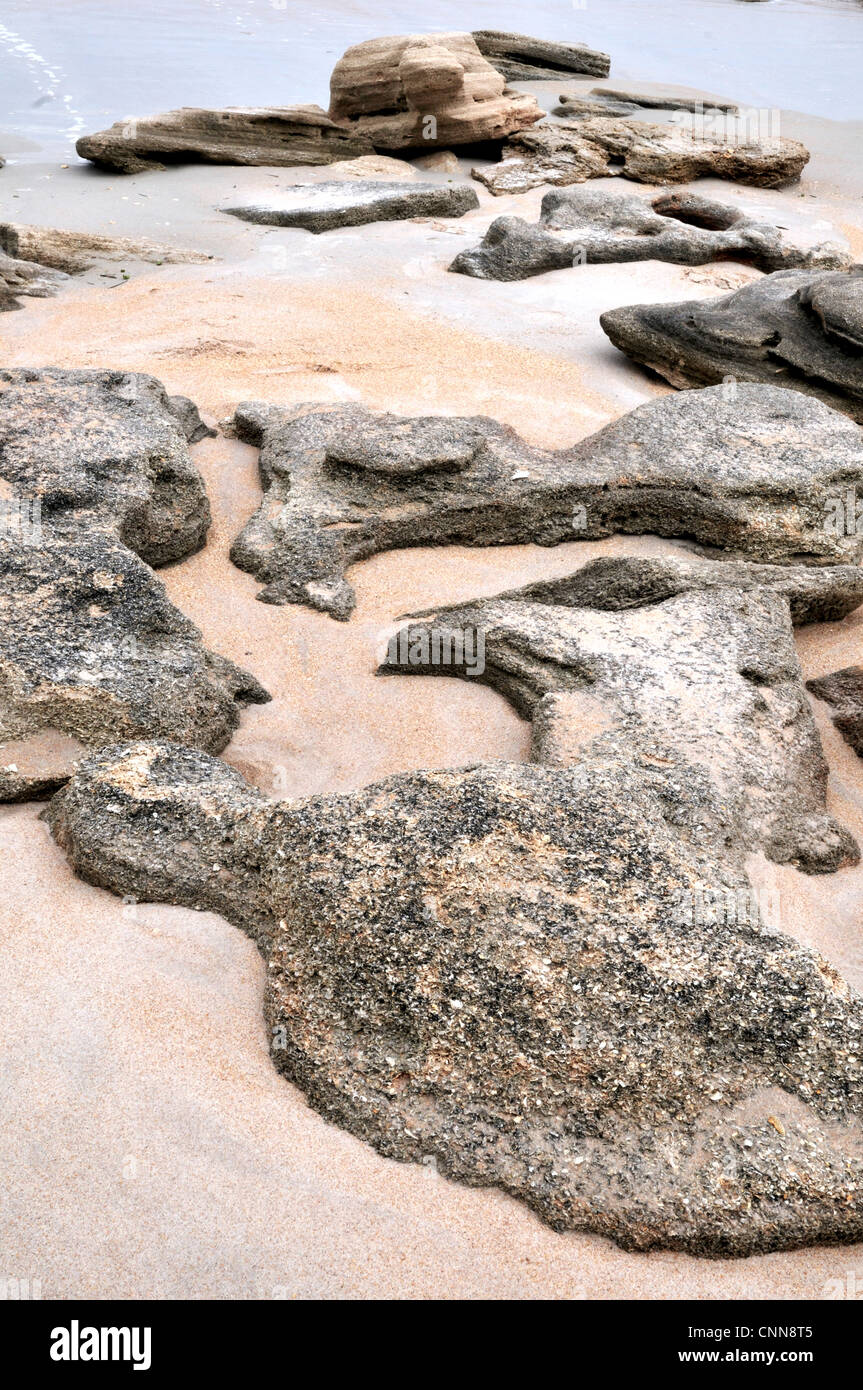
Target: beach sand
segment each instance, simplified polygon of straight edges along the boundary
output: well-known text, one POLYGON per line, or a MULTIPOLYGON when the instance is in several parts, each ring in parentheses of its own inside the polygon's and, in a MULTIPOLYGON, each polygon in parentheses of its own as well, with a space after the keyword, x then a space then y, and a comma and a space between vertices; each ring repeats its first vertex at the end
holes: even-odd
MULTIPOLYGON (((0 854, 4 885, 0 979, 4 1044, 2 1170, 6 1176, 0 1276, 39 1279, 44 1298, 730 1298, 821 1298, 830 1279, 863 1278, 863 1248, 815 1249, 743 1260, 711 1261, 675 1254, 629 1254, 598 1237, 555 1234, 514 1199, 448 1182, 428 1166, 397 1164, 323 1121, 271 1067, 262 1017, 263 967, 252 942, 216 915, 125 902, 76 880, 31 805, 0 809, 0 854)), ((81 169, 48 172, 32 165, 7 216, 97 231, 144 235, 204 249, 220 258, 205 266, 129 268, 130 280, 92 273, 0 320, 3 361, 10 365, 96 366, 150 371, 220 422, 245 398, 281 402, 353 400, 398 413, 483 413, 512 425, 533 443, 562 448, 668 388, 615 353, 596 322, 601 311, 623 303, 712 296, 758 275, 729 263, 695 270, 655 263, 585 267, 507 286, 443 273, 451 257, 504 211, 534 216, 541 197, 493 200, 481 190, 481 208, 458 223, 384 224, 317 236, 247 226, 212 210, 229 195, 323 176, 322 171, 189 169, 116 180, 81 169)), ((600 554, 665 553, 681 547, 647 537, 541 547, 419 549, 382 555, 352 569, 359 607, 348 625, 304 609, 256 603, 257 582, 229 564, 228 548, 261 497, 255 450, 222 435, 193 448, 213 504, 214 525, 205 551, 161 572, 172 600, 200 626, 207 643, 255 673, 275 699, 247 711, 225 757, 268 794, 287 798, 356 787, 398 771, 528 757, 529 728, 496 692, 461 681, 375 677, 382 643, 401 614, 560 574, 600 554)), ((861 868, 814 879, 759 861, 755 879, 780 888, 783 929, 816 947, 862 988, 861 868)), ((842 225, 863 242, 863 225, 852 198, 817 161, 800 187, 769 193, 703 181, 699 190, 782 218, 842 225)), ((858 761, 816 706, 831 767, 831 808, 863 838, 863 779, 858 761)), ((860 660, 863 614, 800 633, 799 648, 806 676, 860 660)))

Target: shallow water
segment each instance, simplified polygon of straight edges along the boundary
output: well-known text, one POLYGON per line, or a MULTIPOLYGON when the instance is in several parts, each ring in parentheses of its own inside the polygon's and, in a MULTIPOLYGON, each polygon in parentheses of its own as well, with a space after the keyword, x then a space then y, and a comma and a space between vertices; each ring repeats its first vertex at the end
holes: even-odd
POLYGON ((69 157, 75 137, 117 119, 185 105, 288 104, 313 100, 327 106, 328 77, 335 60, 349 44, 384 33, 496 27, 564 40, 584 41, 613 55, 612 76, 699 87, 754 106, 783 108, 843 121, 863 117, 863 0, 651 0, 542 0, 529 6, 508 0, 440 0, 422 9, 403 0, 307 4, 292 0, 53 0, 0 0, 0 126, 3 153, 19 158, 69 157))

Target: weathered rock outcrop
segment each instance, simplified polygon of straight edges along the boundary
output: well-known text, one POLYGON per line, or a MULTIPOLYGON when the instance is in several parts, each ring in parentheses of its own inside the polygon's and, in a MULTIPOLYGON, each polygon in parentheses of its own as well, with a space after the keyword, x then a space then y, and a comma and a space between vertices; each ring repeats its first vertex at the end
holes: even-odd
POLYGON ((164 169, 167 163, 200 161, 221 164, 286 166, 301 165, 326 165, 342 160, 373 153, 372 144, 358 132, 339 126, 317 105, 300 105, 288 107, 203 109, 185 108, 161 114, 116 122, 107 130, 79 138, 75 146, 80 157, 119 174, 164 169))
POLYGON ((619 559, 597 562, 572 576, 427 615, 392 637, 383 671, 469 677, 493 685, 535 723, 535 756, 539 762, 566 764, 627 747, 649 753, 662 745, 677 749, 696 775, 710 774, 739 843, 810 872, 831 871, 860 857, 851 835, 825 812, 827 768, 803 684, 792 635, 792 604, 798 622, 832 611, 842 616, 861 603, 861 580, 855 569, 823 570, 812 589, 806 570, 755 565, 619 559), (586 702, 572 700, 577 691, 587 693, 586 702))
POLYGON ((859 756, 863 757, 863 666, 851 666, 823 677, 807 681, 807 688, 818 698, 837 708, 832 721, 846 741, 859 756))
POLYGON ((20 296, 39 297, 47 297, 55 293, 65 279, 64 275, 51 271, 42 265, 14 258, 6 254, 0 248, 0 312, 18 309, 22 307, 18 301, 20 296))
POLYGON ((678 387, 702 385, 728 378, 775 383, 815 397, 863 422, 863 271, 823 273, 788 270, 775 273, 718 299, 657 305, 633 305, 609 311, 600 316, 602 327, 616 346, 678 387))
POLYGON ((243 704, 269 698, 253 677, 204 648, 199 630, 169 603, 162 583, 148 567, 181 559, 203 545, 211 516, 201 477, 189 457, 184 428, 194 436, 204 427, 192 402, 168 396, 155 378, 122 372, 42 370, 0 372, 0 801, 43 795, 61 784, 85 749, 153 733, 217 753, 229 741, 243 704))
POLYGON ((352 563, 381 551, 408 546, 451 543, 477 545, 531 542, 548 545, 623 532, 685 537, 760 561, 790 563, 857 562, 862 539, 824 525, 830 496, 863 478, 863 435, 848 418, 794 392, 751 385, 665 397, 641 406, 569 450, 550 452, 530 448, 511 430, 486 418, 376 416, 357 406, 306 405, 293 410, 252 403, 239 405, 234 423, 241 438, 261 446, 262 505, 233 545, 232 560, 267 584, 259 598, 270 603, 304 603, 346 620, 354 607, 354 595, 344 573, 352 563))
POLYGON ((798 178, 810 155, 800 142, 784 138, 760 141, 743 137, 740 142, 693 132, 677 124, 662 125, 629 119, 597 116, 575 121, 561 121, 518 132, 506 141, 499 164, 473 170, 473 175, 494 194, 522 193, 543 184, 564 185, 584 182, 591 178, 618 175, 640 182, 657 184, 687 182, 707 175, 762 187, 778 188, 798 178))
POLYGON ((452 271, 485 279, 516 280, 575 265, 646 260, 698 265, 717 259, 741 260, 769 272, 782 268, 838 269, 851 264, 850 248, 834 241, 806 247, 786 241, 780 228, 746 216, 741 210, 692 194, 661 194, 650 202, 638 196, 614 194, 598 189, 577 186, 548 192, 543 198, 538 225, 514 216, 495 219, 478 246, 461 252, 449 267, 452 271))
POLYGON ((737 115, 740 109, 736 103, 700 97, 694 98, 666 95, 652 95, 620 88, 596 87, 591 90, 587 97, 577 94, 562 93, 559 98, 560 105, 553 113, 564 116, 579 116, 584 114, 609 115, 631 115, 643 108, 686 112, 697 114, 704 112, 720 112, 730 115, 737 115))
POLYGON ((585 74, 606 77, 610 69, 610 56, 581 44, 555 42, 507 32, 483 30, 473 32, 472 36, 481 53, 507 81, 553 80, 565 75, 585 74))
POLYGON ((470 33, 397 36, 370 40, 349 48, 337 63, 331 75, 330 117, 382 150, 448 147, 502 139, 536 122, 544 115, 532 96, 507 89, 503 77, 484 59, 470 33))
POLYGON ((10 222, 0 223, 0 249, 9 256, 70 274, 77 274, 105 261, 136 260, 160 264, 204 263, 212 258, 209 254, 155 243, 145 238, 131 238, 113 237, 10 222))
POLYGON ((596 1231, 631 1249, 671 1248, 720 1257, 863 1237, 860 1055, 863 1002, 821 957, 765 926, 734 833, 711 778, 656 739, 650 751, 611 739, 572 767, 506 765, 402 775, 355 793, 288 804, 268 804, 229 767, 192 750, 150 742, 109 750, 87 760, 48 809, 51 827, 79 875, 135 900, 162 900, 219 911, 254 936, 268 965, 265 1010, 273 1062, 322 1114, 391 1156, 419 1162, 473 1185, 497 1185, 530 1205, 557 1229, 596 1231))
POLYGON ((400 220, 416 217, 459 217, 478 206, 478 197, 468 184, 450 185, 407 182, 390 183, 358 180, 347 182, 336 181, 312 186, 295 186, 279 190, 267 199, 239 205, 225 206, 222 211, 253 223, 302 228, 314 233, 385 220, 400 220))

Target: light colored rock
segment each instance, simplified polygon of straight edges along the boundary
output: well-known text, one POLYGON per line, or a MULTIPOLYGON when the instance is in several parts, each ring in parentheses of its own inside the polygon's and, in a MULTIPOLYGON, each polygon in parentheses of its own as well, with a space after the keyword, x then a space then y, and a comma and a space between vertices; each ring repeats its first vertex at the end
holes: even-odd
POLYGON ((467 183, 445 185, 403 181, 393 184, 373 180, 335 181, 282 189, 265 200, 221 209, 246 221, 262 224, 303 228, 316 234, 340 227, 360 225, 383 220, 401 220, 413 217, 459 217, 478 206, 478 197, 467 183))
POLYGON ((0 224, 0 247, 7 255, 71 274, 79 273, 103 261, 134 260, 165 264, 203 263, 213 258, 205 253, 185 250, 152 242, 144 238, 113 237, 10 222, 0 224))
POLYGON ((447 150, 438 150, 412 161, 413 166, 418 169, 449 173, 458 173, 460 168, 458 157, 454 152, 447 150))

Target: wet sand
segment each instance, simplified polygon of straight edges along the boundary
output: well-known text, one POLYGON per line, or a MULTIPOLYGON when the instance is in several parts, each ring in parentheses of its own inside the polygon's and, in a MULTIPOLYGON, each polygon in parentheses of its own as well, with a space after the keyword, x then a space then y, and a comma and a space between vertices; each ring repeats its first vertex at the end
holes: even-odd
MULTIPOLYGON (((517 1202, 497 1192, 466 1189, 420 1167, 390 1161, 320 1119, 270 1067, 261 1009, 264 973, 256 950, 240 932, 212 914, 121 901, 75 880, 32 806, 0 808, 0 858, 4 866, 0 976, 5 1057, 2 1167, 7 1176, 1 1275, 41 1280, 43 1297, 258 1298, 818 1298, 851 1270, 863 1278, 863 1248, 815 1249, 743 1260, 709 1261, 674 1254, 632 1255, 601 1238, 555 1234, 517 1202)), ((320 236, 250 227, 211 211, 227 195, 296 181, 293 171, 190 169, 115 181, 74 169, 38 183, 28 168, 15 218, 196 244, 220 258, 207 266, 130 268, 129 282, 92 273, 0 320, 3 360, 9 364, 112 367, 150 371, 220 422, 245 398, 283 402, 352 400, 397 412, 484 413, 513 425, 533 443, 562 448, 668 388, 615 353, 597 325, 598 313, 619 303, 713 295, 758 275, 746 267, 595 266, 506 286, 443 273, 452 255, 504 211, 533 216, 541 197, 491 200, 460 223, 383 224, 320 236)), ((374 676, 382 642, 401 614, 563 573, 598 554, 668 551, 676 546, 647 537, 566 546, 420 549, 379 556, 351 570, 359 605, 349 625, 300 608, 257 604, 258 583, 229 564, 228 547, 260 499, 255 450, 220 435, 193 448, 215 510, 207 549, 161 572, 172 600, 199 624, 209 645, 251 669, 274 695, 273 704, 249 709, 224 757, 271 796, 292 797, 355 787, 398 771, 528 757, 529 728, 495 692, 460 681, 374 676)), ((780 888, 781 927, 816 947, 860 988, 863 868, 813 879, 760 862, 753 872, 780 888)), ((860 216, 847 194, 812 181, 777 194, 702 181, 699 190, 794 220, 841 222, 863 238, 860 216)), ((804 674, 813 676, 860 659, 863 613, 799 634, 804 674)), ((816 706, 831 767, 831 808, 863 838, 861 765, 816 706)))

